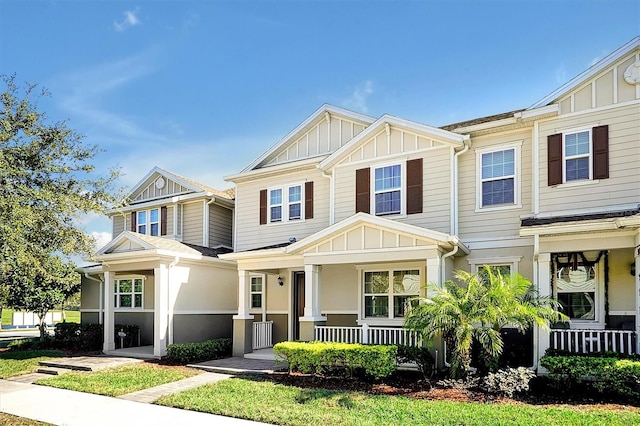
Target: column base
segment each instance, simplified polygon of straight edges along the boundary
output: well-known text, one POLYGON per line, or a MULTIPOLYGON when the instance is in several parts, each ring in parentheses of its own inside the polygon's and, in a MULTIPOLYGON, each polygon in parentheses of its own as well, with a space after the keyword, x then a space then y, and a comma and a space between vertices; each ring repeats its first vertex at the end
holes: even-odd
POLYGON ((232 355, 235 357, 243 357, 245 353, 250 353, 254 350, 252 349, 253 329, 253 316, 242 316, 244 317, 234 316, 233 323, 233 336, 232 355))
POLYGON ((315 325, 322 326, 326 325, 326 318, 324 317, 311 318, 309 317, 301 317, 299 327, 299 336, 300 340, 305 341, 311 341, 315 340, 315 325))

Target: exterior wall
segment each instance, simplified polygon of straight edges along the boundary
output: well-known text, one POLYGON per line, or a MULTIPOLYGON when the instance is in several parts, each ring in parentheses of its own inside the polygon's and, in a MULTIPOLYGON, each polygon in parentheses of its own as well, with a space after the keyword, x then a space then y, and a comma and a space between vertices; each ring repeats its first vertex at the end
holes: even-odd
POLYGON ((204 205, 205 205, 204 201, 198 201, 190 203, 185 203, 183 206, 183 242, 203 246, 203 236, 204 228, 203 223, 204 219, 203 214, 204 205))
POLYGON ((327 319, 326 326, 334 326, 353 327, 358 326, 357 321, 357 315, 353 314, 354 315, 336 314, 326 314, 327 319))
POLYGON ((232 232, 233 210, 228 209, 214 204, 209 207, 209 246, 212 247, 219 245, 224 245, 230 247, 232 246, 232 232))
POLYGON ((131 200, 138 202, 139 201, 161 198, 184 193, 189 192, 189 189, 172 179, 168 179, 157 173, 153 173, 145 182, 140 185, 139 189, 130 195, 131 200), (165 183, 161 189, 156 186, 156 180, 161 177, 165 183))
POLYGON ((81 312, 80 321, 83 324, 99 324, 99 313, 97 312, 81 312))
POLYGON ((464 241, 471 239, 488 239, 498 237, 518 237, 520 226, 520 215, 532 214, 532 128, 527 128, 522 130, 472 137, 472 149, 458 157, 459 213, 458 235, 464 241), (491 149, 510 148, 513 144, 520 144, 520 156, 516 179, 519 183, 520 197, 520 206, 477 209, 480 204, 478 190, 480 184, 478 180, 477 159, 483 149, 491 149))
POLYGON ((82 275, 81 282, 81 305, 82 309, 99 309, 100 305, 100 283, 90 280, 83 276, 82 275))
POLYGON ((323 177, 320 171, 315 169, 299 172, 283 173, 277 176, 239 183, 236 188, 236 212, 237 224, 242 224, 236 228, 236 251, 241 251, 289 241, 289 238, 294 237, 299 240, 325 228, 329 223, 329 179, 323 177), (284 185, 307 182, 314 181, 314 218, 288 222, 260 225, 259 205, 259 194, 261 190, 284 185))
POLYGON ((341 315, 358 313, 358 270, 352 265, 324 265, 321 270, 320 283, 321 309, 323 313, 327 312, 329 314, 335 313, 341 315))
POLYGON ((547 212, 589 209, 596 211, 604 211, 609 206, 636 205, 640 199, 640 173, 638 173, 638 164, 640 160, 640 145, 637 141, 640 137, 640 129, 638 118, 640 114, 640 103, 622 107, 583 114, 567 116, 541 123, 539 132, 540 156, 540 212, 547 212), (551 187, 547 185, 547 136, 571 129, 605 124, 609 125, 609 178, 591 182, 585 185, 572 185, 551 187), (571 204, 566 202, 571 198, 571 204))
POLYGON ((634 277, 630 273, 630 266, 634 260, 633 253, 633 249, 623 249, 611 250, 609 254, 609 308, 611 313, 617 315, 632 315, 635 310, 635 282, 634 277))
POLYGON ((170 236, 174 236, 175 232, 174 229, 174 211, 175 209, 173 205, 169 206, 167 206, 167 235, 170 236))
POLYGON ((173 339, 174 343, 180 343, 195 342, 217 338, 232 338, 233 322, 232 315, 195 315, 174 315, 173 324, 173 339))
POLYGON ((288 314, 267 314, 267 321, 273 321, 272 337, 272 341, 274 344, 288 340, 288 314))
POLYGON ((565 96, 560 101, 560 114, 566 114, 574 112, 585 111, 594 108, 603 107, 626 102, 636 99, 640 99, 637 91, 635 85, 628 84, 624 79, 624 73, 629 66, 636 61, 637 56, 637 52, 630 54, 617 63, 606 69, 565 96))
POLYGON ((178 314, 195 313, 219 313, 229 314, 236 313, 238 305, 237 298, 237 270, 229 268, 199 265, 184 265, 172 267, 172 279, 176 279, 181 283, 170 290, 175 296, 174 312, 178 314))
POLYGON ((127 312, 117 311, 114 315, 114 324, 132 325, 136 325, 140 327, 140 340, 142 346, 153 345, 153 340, 154 334, 153 330, 154 322, 154 316, 153 312, 127 312))
POLYGON ((116 214, 111 217, 112 221, 112 238, 114 238, 119 235, 119 234, 125 230, 125 219, 123 215, 121 214, 116 214))
POLYGON ((472 265, 481 266, 486 263, 489 264, 510 264, 512 261, 516 263, 517 272, 529 281, 533 281, 533 245, 526 246, 503 248, 481 249, 473 249, 468 256, 455 258, 455 262, 453 266, 455 270, 462 270, 470 272, 476 272, 472 269, 472 265))

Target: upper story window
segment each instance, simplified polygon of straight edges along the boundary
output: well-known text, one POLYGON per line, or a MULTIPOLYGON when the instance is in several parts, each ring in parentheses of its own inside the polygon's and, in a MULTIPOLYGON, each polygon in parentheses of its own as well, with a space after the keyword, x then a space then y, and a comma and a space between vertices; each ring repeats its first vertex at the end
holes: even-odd
POLYGON ((410 307, 411 300, 419 295, 420 283, 420 271, 417 269, 397 269, 392 270, 364 271, 364 290, 363 294, 364 300, 364 318, 377 318, 386 319, 403 318, 410 307))
POLYGON ((400 164, 376 168, 375 169, 374 179, 375 213, 377 215, 400 214, 402 211, 402 168, 400 164))
POLYGON ((143 278, 126 278, 116 279, 114 282, 114 307, 119 308, 142 308, 143 304, 143 278))
POLYGON ((295 184, 260 190, 260 224, 289 222, 313 218, 314 208, 313 196, 314 194, 314 185, 313 181, 308 181, 303 184, 295 184))
POLYGON ((274 189, 269 191, 270 196, 269 200, 270 222, 278 222, 282 220, 282 188, 274 189))
POLYGON ((152 210, 138 211, 137 213, 136 228, 136 232, 143 234, 155 236, 160 236, 160 209, 150 209, 152 210))
POLYGON ((494 147, 477 150, 477 210, 499 208, 518 207, 520 191, 519 184, 519 172, 520 150, 521 142, 507 146, 494 147))
POLYGON ((590 128, 571 129, 557 134, 549 135, 547 139, 547 154, 548 182, 549 186, 609 178, 609 133, 607 125, 590 128))

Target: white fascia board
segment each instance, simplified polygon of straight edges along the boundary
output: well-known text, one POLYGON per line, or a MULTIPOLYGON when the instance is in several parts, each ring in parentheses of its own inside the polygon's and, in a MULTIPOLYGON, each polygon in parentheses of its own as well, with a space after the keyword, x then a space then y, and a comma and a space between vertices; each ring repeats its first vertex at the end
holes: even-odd
POLYGON ((321 155, 310 158, 283 163, 276 165, 248 171, 233 175, 225 176, 224 180, 236 183, 252 179, 268 177, 271 175, 279 175, 283 172, 292 172, 313 169, 327 156, 325 155, 321 155))
POLYGON ((346 116, 346 117, 369 124, 374 122, 375 118, 365 115, 327 104, 323 104, 323 105, 295 128, 273 145, 264 153, 241 171, 241 174, 250 171, 266 158, 273 153, 297 134, 315 121, 323 118, 325 112, 333 113, 346 116))
POLYGON ((636 36, 636 37, 607 56, 562 86, 529 107, 528 109, 534 109, 548 104, 580 84, 593 77, 607 67, 613 64, 613 63, 640 46, 640 36, 636 36))
POLYGON ((267 257, 282 256, 284 252, 284 247, 280 248, 275 248, 269 249, 248 251, 220 254, 218 258, 225 260, 231 260, 235 261, 242 260, 263 258, 267 257))
POLYGON ((559 104, 553 104, 544 106, 538 108, 525 110, 514 114, 517 119, 518 117, 524 120, 535 119, 539 117, 548 115, 553 114, 557 114, 559 111, 559 104))
POLYGON ((616 219, 616 225, 621 228, 626 227, 640 227, 640 215, 636 215, 636 216, 625 217, 616 219))
POLYGON ((470 138, 468 135, 463 135, 438 128, 403 119, 391 115, 385 114, 360 133, 321 162, 318 167, 323 170, 328 170, 333 166, 349 152, 353 151, 359 144, 376 133, 386 124, 412 130, 416 132, 434 136, 440 141, 450 143, 458 147, 463 145, 464 141, 470 138))
POLYGON ((100 255, 104 255, 110 249, 116 246, 121 242, 126 239, 132 241, 137 244, 141 246, 145 249, 154 249, 156 248, 145 241, 135 236, 134 233, 125 230, 104 246, 95 254, 100 255))
MULTIPOLYGON (((191 193, 169 197, 156 199, 154 200, 141 203, 132 204, 118 208, 107 210, 106 214, 111 215, 145 209, 162 206, 179 202, 195 200, 201 198, 214 198, 213 194, 209 192, 199 192, 197 193, 191 193)), ((224 200, 234 204, 233 200, 224 200)))
POLYGON ((152 170, 145 175, 139 182, 135 184, 129 192, 129 194, 133 194, 136 191, 141 188, 144 183, 155 173, 157 173, 168 179, 178 182, 182 186, 190 189, 195 192, 202 192, 202 189, 199 188, 190 183, 185 181, 172 173, 161 168, 156 165, 152 170))
POLYGON ((606 222, 584 223, 569 223, 524 227, 520 229, 519 236, 526 236, 562 234, 581 233, 615 230, 619 228, 613 219, 606 222))
POLYGON ((90 265, 76 268, 75 271, 82 274, 95 274, 102 273, 103 269, 101 264, 97 265, 90 265))

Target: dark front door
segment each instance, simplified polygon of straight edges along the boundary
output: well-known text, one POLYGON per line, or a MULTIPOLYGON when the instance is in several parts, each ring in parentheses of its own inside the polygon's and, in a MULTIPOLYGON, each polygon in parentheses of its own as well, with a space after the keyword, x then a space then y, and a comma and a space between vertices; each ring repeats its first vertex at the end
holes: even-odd
POLYGON ((305 298, 305 272, 294 272, 293 301, 293 340, 299 340, 300 336, 299 332, 300 330, 300 325, 299 318, 304 316, 305 298))

